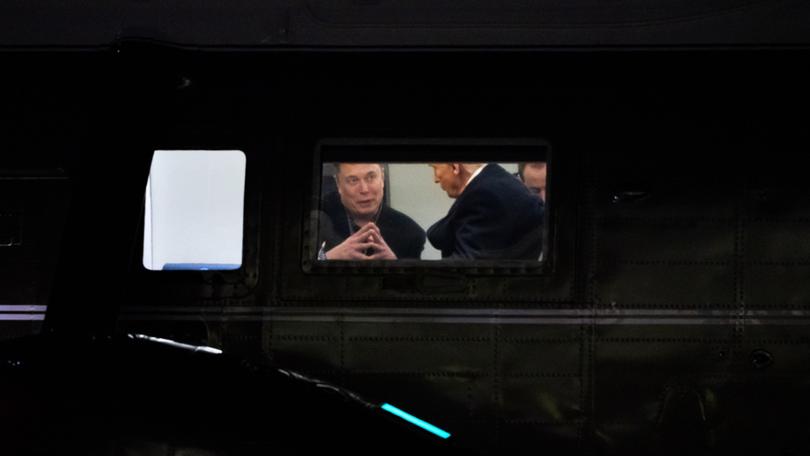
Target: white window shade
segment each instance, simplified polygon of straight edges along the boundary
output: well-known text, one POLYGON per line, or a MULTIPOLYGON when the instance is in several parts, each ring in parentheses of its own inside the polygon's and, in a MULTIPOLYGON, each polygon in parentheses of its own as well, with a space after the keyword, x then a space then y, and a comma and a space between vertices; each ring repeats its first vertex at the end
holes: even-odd
POLYGON ((246 161, 244 152, 236 150, 159 150, 154 152, 146 194, 143 265, 149 270, 221 270, 236 269, 241 266, 242 257, 245 175, 246 161))

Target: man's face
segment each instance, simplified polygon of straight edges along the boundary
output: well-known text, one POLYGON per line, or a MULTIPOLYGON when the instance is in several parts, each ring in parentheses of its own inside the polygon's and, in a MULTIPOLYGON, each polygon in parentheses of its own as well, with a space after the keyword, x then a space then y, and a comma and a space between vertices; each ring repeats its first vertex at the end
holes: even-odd
POLYGON ((451 163, 435 163, 429 165, 433 168, 434 174, 434 182, 439 184, 441 188, 445 191, 450 198, 456 198, 460 195, 463 188, 463 182, 461 182, 460 171, 460 165, 451 163))
POLYGON ((382 202, 384 186, 384 179, 382 167, 378 164, 363 164, 341 163, 336 177, 338 190, 342 204, 351 215, 362 217, 370 217, 376 214, 382 202))
POLYGON ((531 191, 536 194, 545 202, 546 198, 546 173, 547 167, 545 162, 536 162, 532 163, 528 163, 523 170, 523 181, 526 186, 531 191))

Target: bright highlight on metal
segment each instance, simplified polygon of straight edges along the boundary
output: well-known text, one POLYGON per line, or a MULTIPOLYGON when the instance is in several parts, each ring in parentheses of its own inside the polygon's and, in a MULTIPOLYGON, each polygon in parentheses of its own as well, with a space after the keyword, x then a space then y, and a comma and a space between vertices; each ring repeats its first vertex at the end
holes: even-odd
POLYGON ((451 434, 431 424, 405 412, 389 404, 383 403, 381 408, 417 426, 446 440, 451 434))
POLYGON ((141 334, 128 334, 129 338, 134 339, 149 340, 149 341, 163 344, 196 352, 202 352, 219 355, 223 353, 222 350, 216 348, 205 346, 198 346, 180 343, 169 339, 154 337, 141 334))

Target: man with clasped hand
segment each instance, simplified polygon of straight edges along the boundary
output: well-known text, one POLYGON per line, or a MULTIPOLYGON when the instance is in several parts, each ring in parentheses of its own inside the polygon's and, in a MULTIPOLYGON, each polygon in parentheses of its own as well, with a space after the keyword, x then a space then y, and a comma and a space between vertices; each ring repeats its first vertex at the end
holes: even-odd
POLYGON ((419 259, 424 246, 426 236, 424 230, 408 216, 383 203, 384 189, 384 167, 377 163, 335 163, 335 179, 337 192, 323 196, 319 221, 318 260, 391 260, 407 258, 419 259))

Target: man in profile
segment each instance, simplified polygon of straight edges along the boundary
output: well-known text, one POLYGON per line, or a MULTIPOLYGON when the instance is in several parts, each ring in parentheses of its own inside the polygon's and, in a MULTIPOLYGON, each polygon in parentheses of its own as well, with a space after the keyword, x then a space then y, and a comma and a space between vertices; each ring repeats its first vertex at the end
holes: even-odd
POLYGON ((544 207, 540 199, 533 196, 521 182, 497 164, 434 163, 430 165, 434 171, 434 179, 454 202, 447 215, 428 229, 427 236, 432 245, 442 252, 442 259, 511 259, 538 260, 542 250, 544 207))
POLYGON ((426 237, 424 230, 408 216, 384 204, 384 167, 377 163, 335 163, 335 180, 337 191, 323 196, 321 207, 322 212, 319 217, 318 260, 391 260, 407 258, 419 259, 423 250, 426 237))
POLYGON ((518 174, 521 180, 530 191, 536 195, 545 203, 546 201, 546 182, 547 166, 546 162, 530 162, 526 163, 520 163, 518 166, 518 174))

